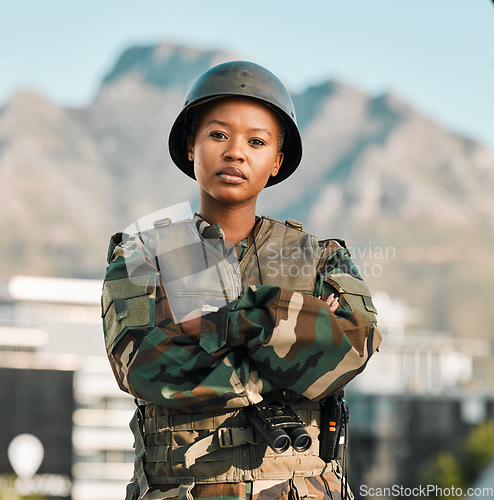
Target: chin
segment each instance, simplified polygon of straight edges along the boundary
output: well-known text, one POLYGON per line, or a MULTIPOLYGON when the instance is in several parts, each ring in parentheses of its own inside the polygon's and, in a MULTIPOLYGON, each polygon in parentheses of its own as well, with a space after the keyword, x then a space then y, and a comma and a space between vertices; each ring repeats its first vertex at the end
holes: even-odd
POLYGON ((227 189, 215 190, 209 194, 212 198, 218 202, 226 204, 233 204, 245 202, 257 198, 257 195, 247 194, 243 188, 236 187, 236 189, 228 188, 227 189))

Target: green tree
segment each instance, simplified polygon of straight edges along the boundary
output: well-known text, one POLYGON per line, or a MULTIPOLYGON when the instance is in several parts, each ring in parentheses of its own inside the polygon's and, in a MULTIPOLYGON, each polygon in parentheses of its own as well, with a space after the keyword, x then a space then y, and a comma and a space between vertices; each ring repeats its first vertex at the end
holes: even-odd
POLYGON ((487 421, 472 428, 462 445, 460 451, 456 454, 446 451, 439 452, 428 464, 426 469, 423 474, 423 480, 428 484, 436 485, 440 488, 444 489, 454 487, 463 489, 464 491, 473 484, 494 457, 494 421, 487 421))
POLYGON ((423 475, 424 480, 427 484, 436 485, 442 489, 449 488, 453 485, 456 487, 463 488, 467 487, 467 485, 461 465, 458 459, 451 452, 441 451, 434 458, 428 466, 423 475))
POLYGON ((479 476, 482 472, 489 464, 494 457, 494 421, 487 421, 473 428, 469 434, 463 446, 463 451, 461 459, 461 463, 467 480, 470 486, 479 476))
POLYGON ((46 497, 41 495, 20 495, 17 490, 15 483, 17 478, 14 474, 5 474, 0 476, 0 500, 46 500, 46 497))

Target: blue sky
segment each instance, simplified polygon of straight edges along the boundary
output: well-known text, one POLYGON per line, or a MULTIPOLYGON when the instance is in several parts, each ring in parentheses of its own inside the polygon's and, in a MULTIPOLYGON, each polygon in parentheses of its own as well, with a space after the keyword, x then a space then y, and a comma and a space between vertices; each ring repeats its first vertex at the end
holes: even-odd
POLYGON ((148 0, 87 0, 80 2, 61 0, 0 0, 0 103, 4 103, 16 92, 25 88, 34 88, 60 104, 74 106, 84 105, 94 97, 102 77, 107 73, 122 50, 133 44, 149 44, 165 40, 210 49, 216 48, 231 52, 240 59, 254 60, 275 72, 294 92, 329 79, 340 79, 373 94, 388 90, 395 92, 421 111, 455 131, 478 139, 494 151, 494 8, 492 0, 328 0, 315 1, 265 0, 261 2, 227 2, 148 0))

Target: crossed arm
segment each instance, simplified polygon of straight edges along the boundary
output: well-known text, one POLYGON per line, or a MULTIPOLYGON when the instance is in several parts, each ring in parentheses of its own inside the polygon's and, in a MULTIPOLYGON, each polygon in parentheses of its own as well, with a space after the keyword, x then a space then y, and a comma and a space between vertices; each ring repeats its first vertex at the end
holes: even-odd
MULTIPOLYGON (((312 399, 319 399, 343 386, 364 368, 369 358, 379 345, 381 337, 375 325, 345 303, 344 297, 338 301, 333 294, 339 291, 330 285, 324 287, 324 300, 277 287, 268 286, 252 287, 246 290, 239 301, 214 313, 180 324, 174 323, 164 288, 154 262, 138 244, 124 249, 119 243, 111 245, 104 291, 103 310, 107 352, 120 388, 137 397, 165 406, 203 412, 223 408, 244 406, 261 401, 263 395, 275 389, 286 388, 312 399), (129 280, 127 259, 135 263, 144 284, 139 294, 126 292, 130 297, 116 297, 111 288, 124 290, 129 280)), ((332 263, 329 270, 336 274, 350 264, 343 255, 336 260, 345 264, 339 267, 332 263)), ((325 262, 336 261, 332 253, 325 262)))

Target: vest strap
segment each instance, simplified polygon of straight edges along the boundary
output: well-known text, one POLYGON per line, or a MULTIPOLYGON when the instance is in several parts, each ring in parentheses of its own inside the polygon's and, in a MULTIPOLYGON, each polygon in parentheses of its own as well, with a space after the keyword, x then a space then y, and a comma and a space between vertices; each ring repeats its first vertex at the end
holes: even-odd
POLYGON ((294 476, 291 481, 294 489, 295 497, 297 500, 314 499, 318 497, 315 495, 309 494, 308 490, 307 485, 303 476, 294 476))
POLYGON ((185 467, 189 468, 194 465, 197 459, 206 455, 224 448, 230 448, 242 445, 247 443, 258 444, 263 440, 257 439, 253 427, 249 427, 243 429, 232 427, 224 427, 218 428, 216 432, 196 442, 188 448, 184 455, 185 467))
POLYGON ((263 441, 260 439, 256 439, 256 435, 253 427, 249 426, 249 427, 243 429, 235 427, 230 427, 218 428, 218 438, 219 444, 221 448, 226 448, 239 446, 243 444, 249 443, 254 444, 258 444, 263 441))
POLYGON ((168 456, 169 446, 163 445, 159 446, 148 446, 146 449, 146 463, 152 463, 150 462, 156 463, 160 462, 167 463, 168 461, 168 456))
POLYGON ((143 460, 146 450, 144 438, 141 409, 138 407, 135 412, 133 417, 129 425, 135 437, 135 442, 134 444, 136 457, 134 462, 135 476, 137 480, 139 489, 139 500, 150 490, 149 482, 145 474, 143 460))
POLYGON ((145 418, 144 424, 146 433, 154 433, 158 432, 158 430, 170 427, 169 426, 169 418, 166 414, 165 416, 161 416, 149 418, 149 417, 145 418))
POLYGON ((194 498, 191 492, 195 484, 193 480, 186 481, 184 480, 181 484, 179 488, 178 496, 178 500, 194 500, 194 498))

